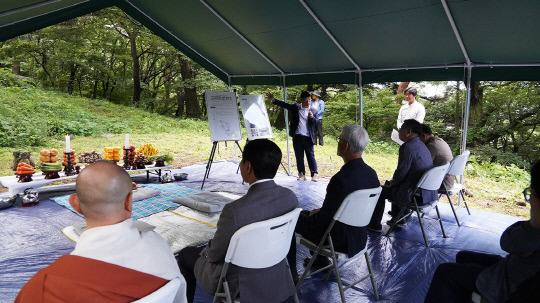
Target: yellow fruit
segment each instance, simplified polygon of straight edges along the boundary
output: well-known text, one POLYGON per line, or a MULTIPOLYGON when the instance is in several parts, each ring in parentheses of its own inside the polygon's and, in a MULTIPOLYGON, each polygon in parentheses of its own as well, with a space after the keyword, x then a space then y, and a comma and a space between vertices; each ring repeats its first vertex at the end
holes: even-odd
POLYGON ((146 157, 148 157, 153 156, 158 154, 158 151, 154 145, 152 144, 147 143, 140 146, 137 150, 137 154, 141 153, 146 157))

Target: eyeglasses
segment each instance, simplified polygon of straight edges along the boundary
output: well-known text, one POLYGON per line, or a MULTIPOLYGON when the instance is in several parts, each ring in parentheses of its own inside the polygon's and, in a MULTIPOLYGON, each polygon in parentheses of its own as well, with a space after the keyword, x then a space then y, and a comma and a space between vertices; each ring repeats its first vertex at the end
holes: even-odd
POLYGON ((531 195, 531 188, 529 187, 527 188, 525 188, 522 193, 523 193, 524 197, 524 199, 528 202, 530 201, 531 195))

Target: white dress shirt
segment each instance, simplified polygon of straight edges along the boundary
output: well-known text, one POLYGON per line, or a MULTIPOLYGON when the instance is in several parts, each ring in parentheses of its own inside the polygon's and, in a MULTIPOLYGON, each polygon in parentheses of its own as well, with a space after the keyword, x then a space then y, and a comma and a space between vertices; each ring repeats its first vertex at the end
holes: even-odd
POLYGON ((397 121, 397 128, 399 129, 405 120, 410 119, 414 119, 418 121, 419 123, 423 123, 425 116, 425 108, 422 104, 417 101, 414 101, 413 103, 409 105, 408 103, 402 106, 400 109, 397 121))

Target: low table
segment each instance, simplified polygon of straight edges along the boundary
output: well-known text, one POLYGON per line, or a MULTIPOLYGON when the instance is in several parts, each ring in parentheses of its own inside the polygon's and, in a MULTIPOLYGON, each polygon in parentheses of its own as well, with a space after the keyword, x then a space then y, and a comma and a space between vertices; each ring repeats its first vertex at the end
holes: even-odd
MULTIPOLYGON (((40 172, 34 173, 32 177, 33 181, 29 182, 18 182, 17 176, 15 175, 0 177, 0 184, 8 189, 8 195, 15 195, 20 193, 27 189, 36 189, 57 181, 63 180, 74 179, 78 175, 66 176, 63 171, 59 171, 60 178, 52 179, 45 179, 45 176, 40 172)), ((146 171, 147 177, 148 179, 150 176, 150 174, 154 174, 158 176, 159 181, 161 181, 162 170, 167 169, 171 169, 173 165, 168 165, 157 167, 153 165, 150 165, 143 169, 128 170, 127 172, 141 172, 146 171)))

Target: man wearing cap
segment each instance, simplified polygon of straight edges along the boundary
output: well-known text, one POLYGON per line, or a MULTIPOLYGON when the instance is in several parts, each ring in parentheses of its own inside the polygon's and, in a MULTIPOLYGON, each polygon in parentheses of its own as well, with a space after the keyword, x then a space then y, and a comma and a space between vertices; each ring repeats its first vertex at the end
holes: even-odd
POLYGON ((423 123, 425 116, 425 107, 420 103, 416 101, 417 90, 412 87, 408 87, 404 92, 404 96, 407 103, 401 107, 399 113, 397 121, 397 129, 399 130, 404 121, 408 119, 413 119, 419 122, 419 123, 423 123))
POLYGON ((323 114, 325 108, 325 104, 323 100, 319 98, 321 98, 320 92, 316 90, 312 92, 311 96, 312 98, 311 107, 316 109, 317 111, 317 116, 316 114, 317 121, 315 124, 316 139, 318 136, 319 144, 319 145, 323 146, 324 145, 323 136, 322 126, 323 114))

